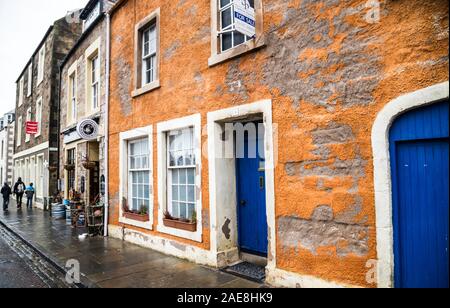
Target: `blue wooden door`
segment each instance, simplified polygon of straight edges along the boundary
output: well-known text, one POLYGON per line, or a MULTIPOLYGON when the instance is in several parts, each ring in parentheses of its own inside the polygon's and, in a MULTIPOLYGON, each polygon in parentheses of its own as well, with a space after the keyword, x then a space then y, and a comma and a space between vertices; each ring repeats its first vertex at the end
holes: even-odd
POLYGON ((245 149, 245 156, 241 158, 236 158, 237 172, 238 216, 239 242, 241 250, 247 252, 262 255, 267 255, 268 243, 268 232, 266 208, 265 171, 264 165, 264 161, 257 152, 248 149, 258 149, 259 144, 265 142, 254 137, 249 138, 246 133, 244 145, 245 149))
POLYGON ((449 243, 448 239, 449 227, 449 122, 448 118, 449 106, 447 101, 411 111, 399 117, 392 127, 390 134, 390 146, 392 170, 395 271, 395 286, 403 288, 449 288, 449 257, 448 253, 449 243))

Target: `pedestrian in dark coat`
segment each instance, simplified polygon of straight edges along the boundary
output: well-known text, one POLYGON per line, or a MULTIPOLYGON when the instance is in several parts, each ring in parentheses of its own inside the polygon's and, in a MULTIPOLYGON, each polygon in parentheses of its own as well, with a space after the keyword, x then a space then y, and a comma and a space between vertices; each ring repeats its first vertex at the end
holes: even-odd
POLYGON ((16 196, 17 200, 17 208, 20 209, 21 209, 22 205, 22 199, 25 192, 25 189, 26 187, 24 183, 20 177, 19 177, 17 182, 15 183, 13 191, 16 196))
POLYGON ((9 204, 10 200, 10 197, 12 193, 12 191, 8 183, 5 182, 4 185, 1 190, 1 194, 3 195, 3 211, 7 211, 8 209, 9 204))

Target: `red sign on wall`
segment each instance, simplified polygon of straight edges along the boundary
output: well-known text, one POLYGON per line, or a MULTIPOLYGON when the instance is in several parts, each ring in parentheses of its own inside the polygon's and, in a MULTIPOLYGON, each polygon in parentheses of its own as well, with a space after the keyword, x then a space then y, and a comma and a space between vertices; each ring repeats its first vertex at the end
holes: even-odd
POLYGON ((34 122, 28 121, 30 122, 26 122, 26 134, 35 135, 38 133, 38 128, 39 124, 38 122, 34 122))

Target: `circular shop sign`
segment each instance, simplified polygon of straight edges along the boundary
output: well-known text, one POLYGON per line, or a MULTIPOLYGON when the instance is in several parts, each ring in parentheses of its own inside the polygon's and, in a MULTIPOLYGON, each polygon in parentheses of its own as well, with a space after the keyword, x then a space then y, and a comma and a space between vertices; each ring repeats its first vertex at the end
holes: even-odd
POLYGON ((87 119, 80 122, 77 127, 77 131, 79 135, 82 139, 89 140, 93 140, 97 138, 98 136, 99 127, 97 123, 93 120, 91 119, 87 119))

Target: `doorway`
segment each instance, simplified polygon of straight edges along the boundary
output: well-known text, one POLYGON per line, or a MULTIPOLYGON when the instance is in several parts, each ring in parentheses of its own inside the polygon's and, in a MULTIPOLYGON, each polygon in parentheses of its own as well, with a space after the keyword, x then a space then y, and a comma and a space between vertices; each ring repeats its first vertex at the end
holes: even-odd
POLYGON ((449 106, 448 102, 443 102, 416 109, 401 115, 394 123, 390 131, 390 147, 392 178, 393 222, 394 229, 395 287, 402 288, 449 288, 449 257, 448 252, 449 210, 449 122, 448 118, 449 106))

